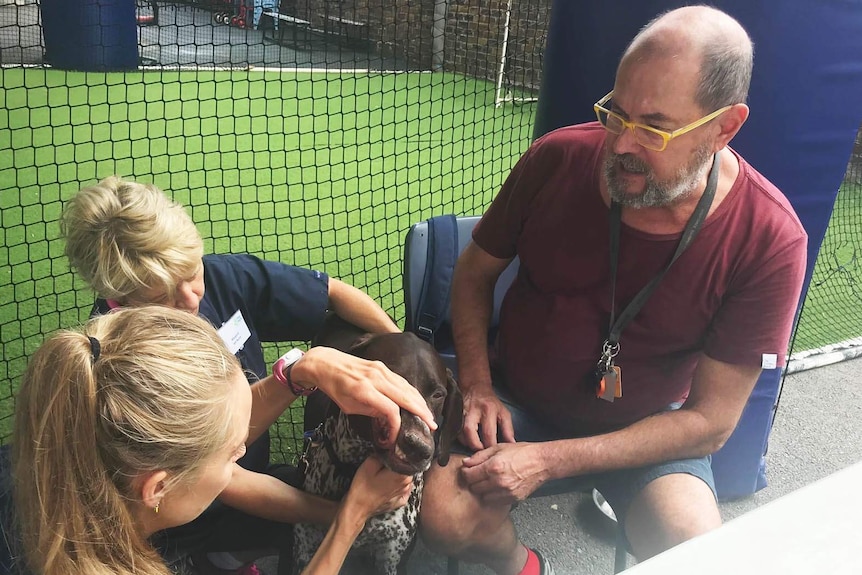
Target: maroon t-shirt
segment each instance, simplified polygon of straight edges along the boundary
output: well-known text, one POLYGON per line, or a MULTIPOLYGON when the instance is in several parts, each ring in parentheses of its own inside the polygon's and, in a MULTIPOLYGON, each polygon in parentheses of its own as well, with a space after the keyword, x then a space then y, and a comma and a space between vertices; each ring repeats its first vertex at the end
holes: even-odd
MULTIPOLYGON (((807 235, 784 195, 740 157, 740 174, 723 202, 704 223, 696 239, 677 260, 644 306, 622 333, 616 364, 621 367, 623 396, 612 403, 596 398, 594 381, 586 376, 595 369, 607 331, 610 311, 609 212, 598 191, 605 130, 597 123, 561 128, 536 141, 518 163, 472 235, 476 244, 493 256, 503 258, 520 257, 520 271, 503 302, 494 362, 503 370, 508 387, 518 401, 565 434, 596 434, 625 426, 686 398, 700 353, 726 363, 768 367, 773 356, 778 367, 783 365, 805 269, 807 235)), ((644 233, 622 224, 615 302, 617 315, 639 291, 667 265, 682 234, 658 235, 644 233)))

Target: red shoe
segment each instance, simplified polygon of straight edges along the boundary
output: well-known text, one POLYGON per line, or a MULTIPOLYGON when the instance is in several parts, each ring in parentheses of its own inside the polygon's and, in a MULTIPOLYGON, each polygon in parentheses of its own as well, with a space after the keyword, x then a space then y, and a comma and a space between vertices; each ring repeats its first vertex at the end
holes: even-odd
POLYGON ((199 575, 264 575, 254 562, 244 565, 237 569, 223 569, 216 566, 207 558, 206 554, 199 554, 192 557, 192 563, 194 571, 199 575))

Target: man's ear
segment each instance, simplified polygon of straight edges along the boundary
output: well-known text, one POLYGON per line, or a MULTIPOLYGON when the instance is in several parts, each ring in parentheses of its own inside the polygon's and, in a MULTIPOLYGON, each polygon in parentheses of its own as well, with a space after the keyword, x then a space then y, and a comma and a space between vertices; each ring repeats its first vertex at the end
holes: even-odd
POLYGON ((160 503, 166 492, 166 484, 167 472, 163 470, 159 470, 143 474, 139 480, 141 500, 145 506, 153 508, 157 507, 160 503))
POLYGON ((716 152, 726 147, 733 138, 738 132, 749 116, 749 108, 745 103, 740 103, 732 106, 719 117, 717 123, 720 129, 716 142, 716 152))

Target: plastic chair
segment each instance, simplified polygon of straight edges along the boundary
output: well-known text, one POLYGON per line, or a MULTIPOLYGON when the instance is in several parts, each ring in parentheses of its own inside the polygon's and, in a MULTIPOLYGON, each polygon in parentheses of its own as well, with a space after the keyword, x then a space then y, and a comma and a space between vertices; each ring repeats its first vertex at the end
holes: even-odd
MULTIPOLYGON (((407 235, 404 248, 403 286, 407 329, 413 331, 419 323, 418 318, 421 293, 427 286, 429 280, 427 266, 429 255, 429 225, 427 220, 413 224, 407 235)), ((441 326, 434 332, 432 342, 446 365, 457 375, 457 365, 451 331, 450 309, 448 305, 443 313, 441 326)), ((517 256, 500 275, 494 288, 493 313, 490 324, 489 342, 493 338, 499 323, 499 313, 503 298, 517 275, 520 263, 517 256)), ((471 240, 473 229, 480 219, 480 216, 461 216, 456 218, 457 227, 457 253, 460 254, 471 240)), ((622 530, 618 527, 614 563, 614 573, 618 573, 626 569, 628 561, 627 547, 622 530)), ((459 570, 458 560, 449 556, 447 568, 448 575, 457 575, 459 570)))
MULTIPOLYGON (((403 285, 408 331, 417 324, 417 318, 420 294, 426 283, 426 266, 429 244, 428 221, 423 221, 413 225, 407 235, 404 252, 404 266, 403 285)), ((457 373, 454 345, 451 334, 450 312, 447 306, 440 328, 434 333, 434 345, 448 367, 457 373)), ((499 322, 499 310, 504 296, 517 274, 520 259, 515 258, 499 277, 495 287, 493 311, 490 328, 494 332, 499 322)), ((457 252, 461 253, 471 239, 473 229, 479 220, 480 216, 463 216, 457 218, 458 245, 457 252)))

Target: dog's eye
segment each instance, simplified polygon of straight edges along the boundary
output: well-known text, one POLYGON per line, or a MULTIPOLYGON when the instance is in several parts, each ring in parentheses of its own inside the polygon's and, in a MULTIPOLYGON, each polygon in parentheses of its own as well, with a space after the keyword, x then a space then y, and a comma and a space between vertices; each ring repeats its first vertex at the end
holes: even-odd
POLYGON ((445 398, 447 394, 446 390, 441 389, 437 389, 432 395, 431 398, 435 400, 439 400, 445 398))

